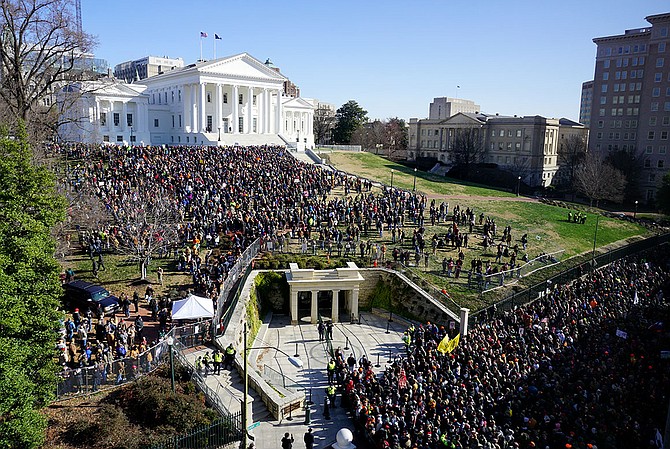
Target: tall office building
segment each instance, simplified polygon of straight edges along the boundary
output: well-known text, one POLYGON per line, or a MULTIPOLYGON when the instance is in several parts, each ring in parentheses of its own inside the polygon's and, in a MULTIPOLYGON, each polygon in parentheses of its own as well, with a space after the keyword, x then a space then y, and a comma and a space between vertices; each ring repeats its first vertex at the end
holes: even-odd
POLYGON ((593 92, 593 80, 582 83, 582 90, 580 106, 579 122, 588 128, 590 128, 590 122, 592 102, 593 92))
POLYGON ((670 130, 670 52, 667 48, 669 43, 670 13, 647 16, 648 27, 625 30, 624 34, 594 38, 597 49, 591 108, 589 150, 604 153, 623 150, 643 157, 643 166, 639 180, 640 200, 649 202, 653 200, 662 177, 670 167, 667 154, 670 130))
POLYGON ((444 97, 436 97, 430 105, 429 110, 429 119, 445 119, 455 115, 458 113, 465 113, 478 114, 481 110, 481 106, 476 104, 472 100, 444 97))
POLYGON ((184 67, 184 62, 182 58, 157 57, 153 56, 149 56, 136 60, 128 61, 118 64, 114 67, 114 77, 126 83, 130 83, 145 79, 171 70, 184 67))

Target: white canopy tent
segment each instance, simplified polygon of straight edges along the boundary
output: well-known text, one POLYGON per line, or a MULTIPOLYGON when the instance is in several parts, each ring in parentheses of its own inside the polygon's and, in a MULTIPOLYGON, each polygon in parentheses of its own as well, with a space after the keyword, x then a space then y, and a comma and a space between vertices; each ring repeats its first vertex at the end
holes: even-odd
POLYGON ((187 298, 174 302, 172 308, 172 320, 182 320, 208 318, 212 318, 214 314, 213 302, 210 299, 193 295, 189 295, 187 298))

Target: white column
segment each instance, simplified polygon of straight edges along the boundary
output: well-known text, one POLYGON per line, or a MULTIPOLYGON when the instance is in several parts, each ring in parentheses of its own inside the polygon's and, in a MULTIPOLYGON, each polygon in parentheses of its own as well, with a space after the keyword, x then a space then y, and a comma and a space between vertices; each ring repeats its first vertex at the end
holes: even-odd
POLYGON ((253 132, 253 89, 250 85, 247 90, 247 105, 245 117, 244 124, 245 133, 249 134, 253 132))
POLYGON ((216 85, 216 114, 214 127, 217 129, 212 131, 217 132, 217 136, 221 135, 219 131, 222 126, 222 86, 219 82, 216 85))
POLYGON ((183 122, 180 131, 183 132, 187 131, 190 127, 188 110, 188 102, 186 101, 187 97, 187 85, 183 84, 181 87, 182 96, 181 94, 182 108, 182 118, 183 122))
POLYGON ((191 83, 190 88, 190 99, 191 107, 191 132, 193 133, 197 132, 198 128, 197 121, 197 106, 196 85, 191 83))
POLYGON ((206 97, 205 99, 206 93, 206 83, 200 83, 199 107, 200 121, 200 132, 206 132, 206 97))
POLYGON ((467 336, 468 332, 469 309, 467 308, 461 308, 460 311, 460 331, 461 339, 465 338, 467 336))
POLYGON ((124 131, 128 130, 127 129, 127 102, 123 100, 122 107, 122 116, 120 121, 121 129, 124 131))
POLYGON ((282 93, 280 88, 277 91, 277 101, 275 113, 276 118, 275 119, 275 130, 277 134, 283 134, 282 113, 282 107, 281 103, 282 99, 281 97, 282 93))
POLYGON ((269 90, 265 88, 264 92, 265 100, 265 109, 264 107, 265 118, 264 122, 265 124, 265 128, 264 132, 267 134, 271 133, 271 99, 269 90))
POLYGON ((233 134, 238 134, 238 124, 239 120, 238 116, 239 108, 239 103, 238 99, 239 95, 239 85, 233 85, 233 90, 231 102, 232 108, 232 124, 233 134))
POLYGON ((331 314, 331 321, 334 323, 339 322, 339 290, 333 289, 332 291, 333 299, 332 297, 331 314))
POLYGON ((298 311, 298 292, 291 287, 290 296, 290 306, 291 320, 291 324, 298 324, 299 320, 298 311))
POLYGON ((316 324, 318 320, 318 291, 316 290, 312 290, 311 293, 312 293, 311 300, 311 322, 312 324, 316 324))
POLYGON ((352 290, 351 303, 351 316, 352 314, 354 320, 358 320, 359 314, 359 288, 357 287, 352 290))

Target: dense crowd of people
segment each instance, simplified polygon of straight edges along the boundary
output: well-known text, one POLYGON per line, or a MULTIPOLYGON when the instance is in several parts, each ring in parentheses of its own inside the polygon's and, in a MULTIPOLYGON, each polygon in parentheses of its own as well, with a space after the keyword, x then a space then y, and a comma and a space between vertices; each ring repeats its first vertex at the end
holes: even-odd
POLYGON ((355 413, 355 420, 378 448, 485 448, 489 449, 508 448, 655 448, 664 426, 670 387, 670 373, 667 361, 661 359, 661 350, 667 349, 670 339, 661 322, 670 318, 670 311, 662 291, 670 286, 668 257, 660 251, 647 259, 620 261, 565 286, 554 286, 552 291, 532 304, 477 323, 453 352, 442 354, 436 349, 448 331, 432 323, 410 328, 407 335, 408 356, 398 358, 379 376, 374 373, 371 362, 362 357, 356 370, 349 365, 341 351, 336 354, 336 379, 342 390, 342 401, 355 413))

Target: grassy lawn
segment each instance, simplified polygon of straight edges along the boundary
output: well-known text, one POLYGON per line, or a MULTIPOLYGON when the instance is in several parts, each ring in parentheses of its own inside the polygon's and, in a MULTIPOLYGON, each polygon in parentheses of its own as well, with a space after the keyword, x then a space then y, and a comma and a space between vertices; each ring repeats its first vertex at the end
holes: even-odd
MULTIPOLYGON (((341 170, 390 185, 391 181, 391 169, 394 169, 393 186, 412 190, 414 179, 414 169, 366 152, 357 153, 339 152, 334 152, 328 155, 332 165, 341 170)), ((517 195, 507 192, 493 189, 480 185, 431 174, 426 172, 416 171, 416 189, 429 196, 442 195, 466 195, 494 197, 514 197, 517 195)))
MULTIPOLYGON (((642 226, 628 221, 599 216, 595 208, 587 212, 587 220, 585 224, 572 223, 567 221, 568 209, 521 198, 517 201, 515 195, 425 173, 417 172, 417 190, 431 197, 439 196, 436 200, 437 206, 442 201, 448 202, 451 210, 456 206, 474 209, 476 217, 482 212, 496 221, 498 232, 497 244, 505 226, 512 226, 512 245, 519 244, 519 259, 525 252, 531 260, 542 253, 551 253, 563 250, 559 257, 561 261, 571 260, 555 267, 547 268, 527 279, 523 279, 516 288, 529 285, 563 270, 565 266, 579 263, 592 251, 596 227, 596 219, 598 215, 598 228, 596 246, 621 245, 631 240, 650 235, 649 231, 642 226), (523 234, 528 234, 528 251, 523 251, 520 239, 523 234), (491 199, 498 196, 501 200, 491 199)), ((485 307, 493 301, 500 299, 510 292, 509 288, 495 291, 480 297, 479 293, 467 287, 467 271, 473 258, 480 258, 495 265, 495 247, 485 252, 481 243, 482 228, 477 225, 470 234, 466 226, 460 226, 461 232, 469 233, 469 248, 463 250, 465 255, 464 272, 460 279, 448 278, 442 274, 441 262, 444 257, 457 259, 458 249, 450 247, 437 250, 436 254, 429 257, 428 268, 423 257, 417 267, 411 267, 409 274, 420 283, 429 283, 441 290, 444 286, 457 303, 475 310, 485 307)), ((385 183, 390 185, 390 168, 395 169, 393 185, 411 190, 413 183, 413 170, 369 153, 335 153, 330 154, 331 163, 339 169, 385 183)), ((426 222, 427 249, 430 253, 430 240, 434 233, 445 234, 448 228, 446 224, 431 226, 427 217, 426 222)), ((386 243, 390 251, 394 246, 391 242, 390 233, 385 232, 383 238, 371 234, 371 240, 386 243)), ((411 237, 413 224, 406 219, 405 224, 411 237)), ((405 249, 412 249, 406 244, 405 249)))

